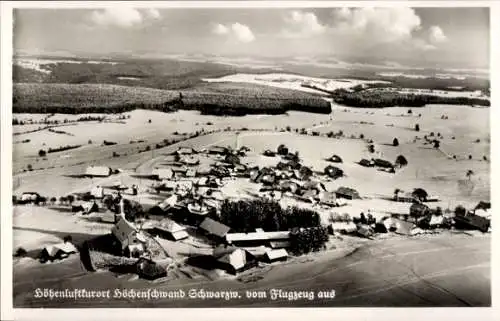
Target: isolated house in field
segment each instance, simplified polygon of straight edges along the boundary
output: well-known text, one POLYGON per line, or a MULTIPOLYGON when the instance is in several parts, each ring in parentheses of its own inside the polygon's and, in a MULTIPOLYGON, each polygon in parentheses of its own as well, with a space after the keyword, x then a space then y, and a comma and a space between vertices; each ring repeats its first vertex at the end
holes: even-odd
POLYGON ((168 180, 173 178, 174 176, 174 172, 169 168, 155 168, 154 170, 153 168, 152 177, 153 175, 156 179, 163 180, 168 180))
POLYGON ((229 232, 231 229, 230 227, 223 224, 212 219, 207 217, 203 220, 199 226, 199 229, 203 231, 207 236, 217 241, 223 241, 225 237, 229 232))
POLYGON ((249 246, 247 247, 256 246, 266 246, 270 245, 270 242, 276 242, 289 241, 290 237, 290 231, 277 231, 271 232, 257 231, 259 232, 245 233, 228 233, 225 237, 227 243, 237 246, 249 246))
POLYGON ((108 167, 102 166, 90 166, 86 168, 85 176, 92 177, 107 177, 111 175, 112 173, 112 169, 108 167))
POLYGON ((134 256, 142 254, 144 250, 144 244, 146 240, 145 236, 136 229, 130 222, 126 220, 123 214, 122 214, 115 225, 112 227, 111 232, 119 242, 121 249, 122 253, 128 254, 128 256, 134 256))
POLYGON ((325 175, 329 176, 331 178, 336 179, 340 178, 344 176, 344 174, 343 170, 337 167, 329 165, 330 166, 325 167, 324 171, 325 175))
POLYGON ((366 159, 362 159, 357 163, 360 165, 366 167, 372 167, 374 166, 374 162, 371 160, 366 159))
POLYGON ((164 219, 158 223, 154 228, 155 234, 156 234, 164 238, 176 241, 188 238, 189 236, 185 228, 184 227, 169 219, 164 219))
POLYGON ((337 155, 335 155, 331 156, 328 160, 331 162, 338 163, 342 163, 343 161, 341 157, 337 155))
POLYGON ((280 261, 286 261, 288 258, 288 254, 286 250, 282 248, 283 249, 275 249, 267 251, 264 256, 264 260, 269 263, 280 261))
POLYGON ((258 263, 254 255, 246 250, 230 246, 220 246, 215 248, 213 252, 213 256, 216 260, 217 264, 217 267, 222 269, 231 274, 236 274, 243 271, 253 267, 257 265, 258 263))
POLYGON ((336 197, 341 198, 352 200, 357 199, 361 199, 361 198, 358 192, 354 189, 346 187, 340 187, 334 192, 336 193, 336 197))
POLYGON ((70 242, 65 242, 46 246, 42 250, 40 257, 40 261, 43 263, 48 261, 52 261, 56 259, 62 259, 67 257, 71 254, 79 252, 74 245, 70 242))

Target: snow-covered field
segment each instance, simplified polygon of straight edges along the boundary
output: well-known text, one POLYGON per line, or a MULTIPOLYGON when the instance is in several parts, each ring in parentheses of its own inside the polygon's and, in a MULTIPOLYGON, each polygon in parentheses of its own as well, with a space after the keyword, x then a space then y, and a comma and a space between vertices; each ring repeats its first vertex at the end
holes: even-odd
POLYGON ((315 89, 303 87, 305 86, 313 86, 319 89, 331 91, 342 88, 350 88, 361 84, 376 83, 389 83, 382 81, 371 81, 348 79, 331 79, 310 77, 298 75, 282 73, 258 74, 249 74, 240 73, 218 78, 206 78, 202 81, 211 82, 228 82, 247 83, 270 86, 280 88, 290 89, 304 91, 304 92, 319 93, 315 89))
POLYGON ((420 94, 437 96, 444 97, 453 97, 474 98, 489 99, 489 97, 485 95, 479 90, 475 91, 455 91, 435 90, 427 89, 397 88, 373 88, 367 90, 374 91, 387 91, 396 92, 404 94, 420 94))
POLYGON ((489 79, 488 73, 481 72, 475 73, 445 73, 447 72, 426 75, 422 74, 416 74, 401 72, 381 72, 376 74, 383 77, 401 77, 415 79, 426 79, 430 78, 445 79, 449 79, 464 80, 467 78, 482 78, 489 79))

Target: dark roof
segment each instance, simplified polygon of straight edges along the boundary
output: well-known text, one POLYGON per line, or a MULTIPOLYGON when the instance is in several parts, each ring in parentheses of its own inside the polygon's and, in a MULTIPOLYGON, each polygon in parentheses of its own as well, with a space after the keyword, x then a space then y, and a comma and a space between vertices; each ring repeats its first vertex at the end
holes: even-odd
POLYGON ((336 190, 336 194, 352 196, 350 197, 354 198, 361 198, 358 192, 354 189, 346 187, 340 187, 336 190))
POLYGON ((212 219, 207 217, 200 225, 199 228, 213 235, 223 238, 231 229, 230 227, 223 224, 212 219))
POLYGON ((334 166, 328 165, 324 170, 325 174, 330 176, 333 177, 339 177, 343 176, 344 173, 342 169, 339 168, 334 166))
POLYGON ((359 162, 360 165, 365 166, 371 166, 373 165, 372 161, 371 161, 367 159, 361 159, 359 162))
POLYGON ((395 166, 390 162, 386 160, 382 159, 375 159, 373 160, 375 165, 380 167, 387 168, 391 168, 395 166))

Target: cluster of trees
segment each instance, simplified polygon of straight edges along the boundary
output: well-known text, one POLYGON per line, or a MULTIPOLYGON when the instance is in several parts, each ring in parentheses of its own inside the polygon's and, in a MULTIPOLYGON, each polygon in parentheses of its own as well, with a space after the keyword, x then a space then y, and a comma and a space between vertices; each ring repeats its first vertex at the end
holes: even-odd
POLYGON ((253 232, 257 228, 261 228, 266 231, 272 231, 289 230, 295 228, 299 228, 316 227, 320 226, 320 218, 318 213, 314 211, 306 209, 302 209, 297 207, 290 207, 283 209, 278 202, 270 200, 265 200, 257 199, 248 201, 244 200, 236 201, 225 200, 221 206, 220 221, 229 226, 236 232, 253 232))
POLYGON ((332 95, 336 103, 352 107, 373 108, 393 107, 397 106, 406 107, 422 107, 428 104, 442 104, 465 105, 471 105, 490 106, 490 101, 486 99, 461 97, 443 97, 431 95, 413 94, 406 94, 394 92, 368 91, 358 91, 350 92, 344 89, 337 89, 332 95))
POLYGON ((49 148, 47 151, 47 153, 52 153, 64 151, 72 149, 75 149, 80 147, 83 145, 65 145, 67 146, 62 146, 55 148, 49 148))
POLYGON ((289 251, 294 254, 297 255, 305 254, 323 249, 324 249, 325 245, 329 238, 328 233, 328 228, 321 226, 316 227, 306 228, 295 228, 291 230, 290 237, 290 244, 289 251))
POLYGON ((70 136, 74 136, 74 134, 66 132, 67 131, 55 130, 51 128, 49 128, 48 131, 51 132, 55 133, 68 135, 70 136))
MULTIPOLYGON (((133 200, 127 199, 123 199, 123 207, 125 218, 129 221, 134 222, 136 219, 145 217, 146 215, 144 210, 142 206, 139 202, 133 200)), ((103 204, 111 211, 117 214, 119 214, 121 210, 120 207, 120 199, 116 197, 110 196, 112 195, 108 195, 103 198, 103 204)))

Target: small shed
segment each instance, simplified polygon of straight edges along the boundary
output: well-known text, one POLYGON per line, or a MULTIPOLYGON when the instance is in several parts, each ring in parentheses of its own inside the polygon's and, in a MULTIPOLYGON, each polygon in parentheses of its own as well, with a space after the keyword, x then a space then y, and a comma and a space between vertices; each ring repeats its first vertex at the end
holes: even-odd
POLYGON ((85 175, 91 177, 107 177, 111 175, 113 173, 112 172, 111 168, 103 166, 88 166, 86 170, 85 175))
POLYGON ((347 187, 340 187, 334 192, 336 193, 336 197, 341 198, 352 200, 357 199, 361 199, 360 195, 359 194, 355 189, 347 187))
POLYGON ((283 248, 279 249, 275 249, 267 251, 264 256, 264 260, 269 263, 275 262, 278 261, 286 261, 288 258, 288 252, 283 248))
POLYGON ((212 237, 213 237, 219 241, 224 239, 226 235, 230 232, 231 228, 227 226, 208 217, 201 222, 201 223, 199 227, 207 236, 212 237))

